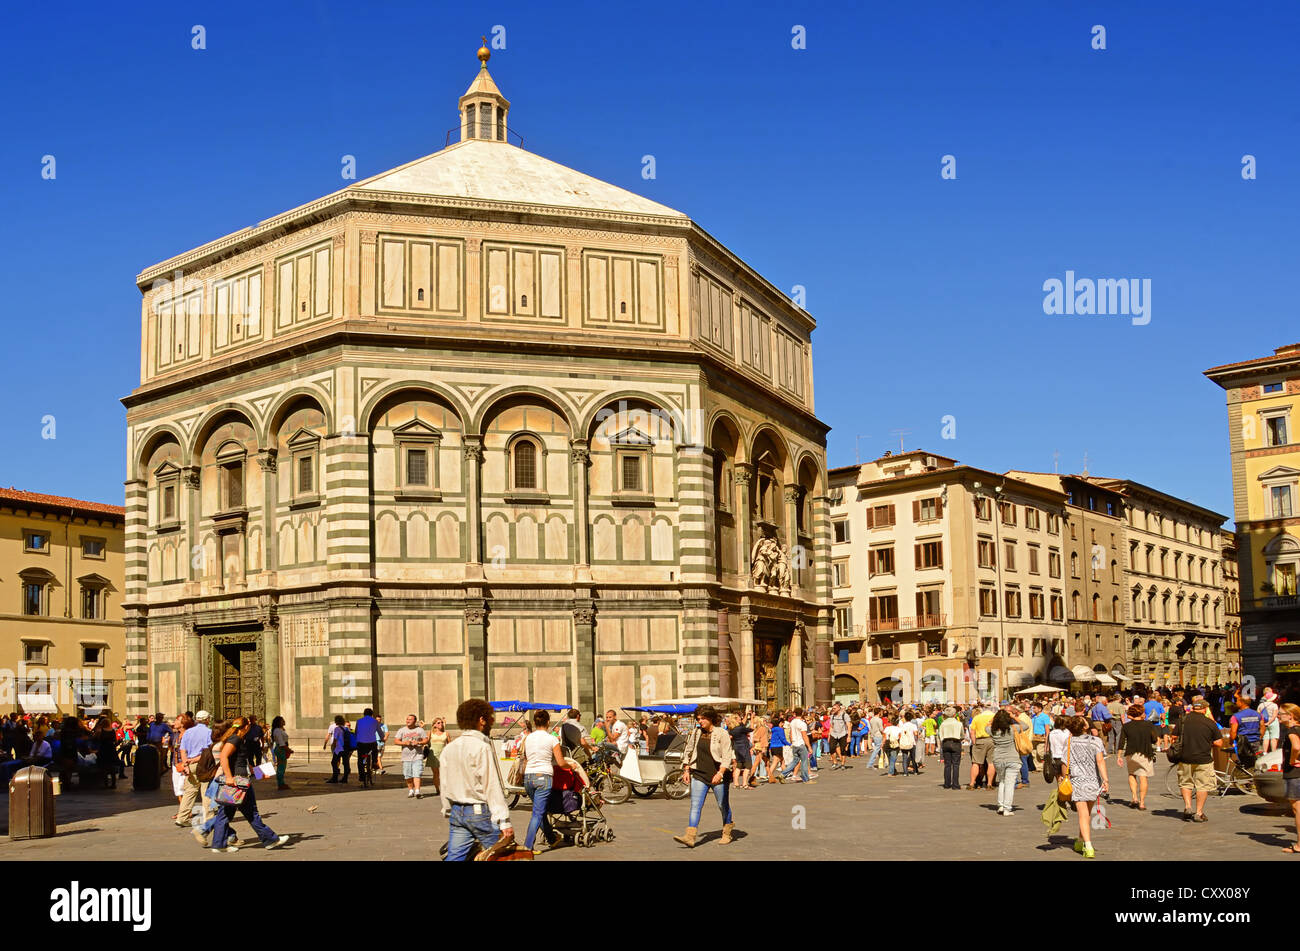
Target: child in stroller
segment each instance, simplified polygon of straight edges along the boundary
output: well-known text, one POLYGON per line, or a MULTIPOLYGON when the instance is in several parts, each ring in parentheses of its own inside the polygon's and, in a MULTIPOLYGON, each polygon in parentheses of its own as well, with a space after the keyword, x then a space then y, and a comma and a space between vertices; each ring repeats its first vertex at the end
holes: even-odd
POLYGON ((566 768, 556 767, 547 809, 554 832, 570 839, 575 846, 590 847, 601 841, 610 841, 615 837, 601 809, 600 798, 592 786, 586 771, 575 759, 565 758, 566 768))

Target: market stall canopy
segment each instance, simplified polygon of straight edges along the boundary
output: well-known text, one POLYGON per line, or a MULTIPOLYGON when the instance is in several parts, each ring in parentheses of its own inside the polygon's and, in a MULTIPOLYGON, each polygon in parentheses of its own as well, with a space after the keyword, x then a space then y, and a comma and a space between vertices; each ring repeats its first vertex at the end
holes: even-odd
POLYGON ((747 699, 741 698, 728 698, 712 696, 705 696, 692 698, 673 698, 658 702, 663 705, 689 705, 698 706, 702 705, 723 706, 766 706, 768 701, 751 698, 747 699))
POLYGON ((1060 693, 1060 688, 1051 686, 1044 684, 1040 684, 1031 687, 1016 691, 1016 695, 1029 694, 1060 693))
POLYGON ((559 711, 566 711, 571 708, 570 704, 559 704, 536 701, 512 700, 501 700, 497 701, 489 701, 494 711, 503 712, 522 713, 536 710, 559 711))
POLYGON ((623 707, 624 711, 644 712, 660 714, 682 715, 694 713, 699 704, 694 703, 671 703, 669 704, 659 704, 647 706, 623 707))

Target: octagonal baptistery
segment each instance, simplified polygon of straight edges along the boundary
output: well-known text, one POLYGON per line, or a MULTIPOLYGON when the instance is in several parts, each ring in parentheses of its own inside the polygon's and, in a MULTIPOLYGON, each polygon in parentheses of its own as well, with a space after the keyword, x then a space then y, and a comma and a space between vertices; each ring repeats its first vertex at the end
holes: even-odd
POLYGON ((576 704, 583 712, 720 692, 784 705, 830 698, 829 528, 825 501, 825 427, 813 414, 809 316, 682 213, 522 150, 507 125, 509 105, 494 83, 484 62, 460 105, 460 140, 444 149, 156 265, 136 278, 143 295, 141 385, 128 396, 127 697, 130 712, 197 710, 285 718, 290 729, 311 730, 370 705, 395 724, 408 714, 448 717, 467 696, 576 704))

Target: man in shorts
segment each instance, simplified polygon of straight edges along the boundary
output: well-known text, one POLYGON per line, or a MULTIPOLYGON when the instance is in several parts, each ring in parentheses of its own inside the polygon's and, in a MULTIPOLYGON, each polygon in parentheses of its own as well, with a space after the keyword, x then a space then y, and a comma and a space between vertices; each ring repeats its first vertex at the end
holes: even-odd
POLYGON ((851 720, 849 714, 845 712, 841 703, 837 701, 833 705, 830 717, 830 755, 832 762, 832 769, 845 769, 844 757, 848 749, 851 720))
POLYGON ((1177 735, 1182 738, 1181 758, 1178 767, 1179 786, 1184 802, 1184 820, 1201 823, 1208 821, 1204 813, 1204 807, 1210 793, 1215 791, 1216 785, 1213 763, 1214 749, 1223 747, 1220 728, 1210 716, 1208 703, 1204 697, 1198 696, 1193 699, 1191 711, 1180 720, 1177 735), (1195 814, 1192 810, 1193 792, 1195 796, 1195 814))
POLYGON ((992 710, 980 706, 972 717, 969 728, 972 759, 969 790, 983 787, 994 788, 996 769, 993 762, 993 740, 989 730, 994 714, 992 710))
POLYGON ((1266 687, 1258 707, 1258 711, 1263 721, 1263 747, 1262 752, 1266 754, 1278 749, 1281 735, 1280 728, 1278 698, 1272 687, 1266 687))
POLYGON ((424 751, 428 741, 428 733, 417 724, 417 718, 413 713, 407 716, 405 725, 396 732, 395 741, 401 750, 401 758, 403 774, 408 790, 408 798, 422 799, 421 786, 421 779, 425 763, 424 751))

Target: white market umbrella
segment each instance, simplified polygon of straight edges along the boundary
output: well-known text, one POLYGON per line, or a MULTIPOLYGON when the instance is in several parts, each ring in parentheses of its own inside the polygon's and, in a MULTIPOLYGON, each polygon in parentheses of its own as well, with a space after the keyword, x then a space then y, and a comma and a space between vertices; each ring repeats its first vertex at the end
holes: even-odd
POLYGON ((1033 686, 1028 688, 1016 691, 1016 695, 1029 694, 1057 693, 1062 692, 1060 688, 1043 684, 1033 686))

